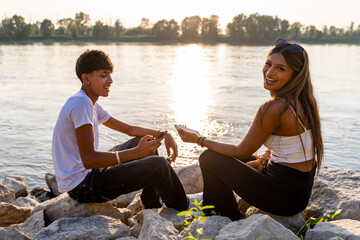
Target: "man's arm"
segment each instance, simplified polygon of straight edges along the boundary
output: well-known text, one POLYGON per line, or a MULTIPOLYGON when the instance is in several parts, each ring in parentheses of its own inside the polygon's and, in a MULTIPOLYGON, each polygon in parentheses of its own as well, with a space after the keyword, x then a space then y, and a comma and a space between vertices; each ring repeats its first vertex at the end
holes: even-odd
MULTIPOLYGON (((110 166, 118 164, 115 152, 107 152, 99 151, 95 150, 94 141, 94 135, 93 128, 91 124, 87 124, 75 129, 77 141, 81 158, 83 164, 86 169, 90 169, 110 166)), ((149 135, 145 135, 140 141, 138 145, 134 148, 123 150, 118 152, 121 162, 126 162, 131 160, 145 157, 153 154, 156 150, 161 144, 160 139, 149 141, 153 137, 149 135)))
MULTIPOLYGON (((110 117, 109 120, 102 124, 106 125, 105 126, 117 131, 121 132, 130 136, 144 136, 148 134, 154 136, 154 137, 158 134, 158 130, 153 129, 139 126, 131 125, 127 123, 121 121, 113 117, 110 117)), ((165 144, 167 152, 167 155, 171 157, 170 158, 171 161, 175 161, 176 157, 178 156, 178 152, 177 145, 172 136, 168 133, 165 136, 165 144), (172 148, 172 153, 171 151, 172 148)))

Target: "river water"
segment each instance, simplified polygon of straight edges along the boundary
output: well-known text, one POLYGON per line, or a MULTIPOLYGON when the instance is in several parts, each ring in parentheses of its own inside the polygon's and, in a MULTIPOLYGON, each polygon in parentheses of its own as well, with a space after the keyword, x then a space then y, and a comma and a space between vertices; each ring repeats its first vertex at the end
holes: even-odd
MULTIPOLYGON (((87 49, 101 49, 109 54, 114 64, 113 81, 109 97, 98 100, 106 110, 115 117, 128 123, 169 130, 175 138, 179 146, 179 155, 176 165, 180 166, 195 163, 202 150, 196 145, 182 143, 172 126, 179 122, 196 129, 209 138, 236 144, 246 134, 258 106, 269 98, 269 93, 263 89, 261 69, 270 46, 197 45, 193 44, 179 45, 133 44, 54 44, 0 45, 0 182, 8 174, 17 174, 25 176, 30 190, 36 186, 46 187, 44 176, 46 172, 54 173, 51 158, 51 148, 52 132, 59 112, 66 99, 80 89, 80 82, 76 77, 74 69, 76 58, 87 49)), ((325 150, 324 166, 340 167, 360 170, 359 146, 360 142, 360 46, 352 45, 303 45, 310 55, 312 78, 320 109, 325 150)), ((100 126, 100 150, 105 150, 129 138, 124 135, 100 126)), ((166 154, 165 148, 161 145, 160 154, 166 154)))

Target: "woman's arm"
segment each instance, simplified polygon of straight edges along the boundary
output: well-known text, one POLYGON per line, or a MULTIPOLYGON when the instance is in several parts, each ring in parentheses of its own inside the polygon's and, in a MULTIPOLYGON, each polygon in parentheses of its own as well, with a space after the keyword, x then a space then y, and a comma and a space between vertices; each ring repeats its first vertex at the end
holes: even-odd
MULTIPOLYGON (((217 152, 226 156, 239 158, 240 159, 246 158, 250 156, 260 148, 266 140, 275 130, 278 126, 278 114, 281 108, 283 103, 277 100, 271 100, 261 105, 257 112, 255 116, 252 124, 244 139, 237 144, 230 144, 211 140, 207 139, 203 140, 202 145, 213 151, 217 152)), ((195 143, 199 140, 195 135, 191 135, 181 130, 179 132, 182 139, 186 142, 191 142, 195 143)))

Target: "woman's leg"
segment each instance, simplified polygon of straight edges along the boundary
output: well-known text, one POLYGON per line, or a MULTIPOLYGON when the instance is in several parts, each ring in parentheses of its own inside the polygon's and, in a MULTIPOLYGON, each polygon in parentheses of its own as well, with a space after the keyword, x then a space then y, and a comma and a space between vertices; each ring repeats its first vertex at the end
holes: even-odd
POLYGON ((201 154, 199 160, 204 182, 204 200, 203 205, 214 205, 216 213, 224 216, 228 216, 230 219, 235 220, 242 218, 234 195, 233 190, 243 198, 247 202, 251 203, 260 199, 270 192, 266 189, 268 185, 264 174, 260 173, 251 167, 240 161, 233 158, 222 155, 209 150, 207 150, 201 154))

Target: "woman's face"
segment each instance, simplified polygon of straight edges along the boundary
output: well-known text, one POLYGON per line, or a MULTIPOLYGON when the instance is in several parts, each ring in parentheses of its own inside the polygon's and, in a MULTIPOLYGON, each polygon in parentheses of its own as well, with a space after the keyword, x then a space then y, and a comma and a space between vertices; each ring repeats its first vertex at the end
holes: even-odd
POLYGON ((278 53, 273 53, 267 58, 263 68, 264 86, 264 88, 270 91, 271 96, 275 96, 277 91, 283 86, 290 80, 292 76, 294 71, 287 64, 282 54, 278 53))

